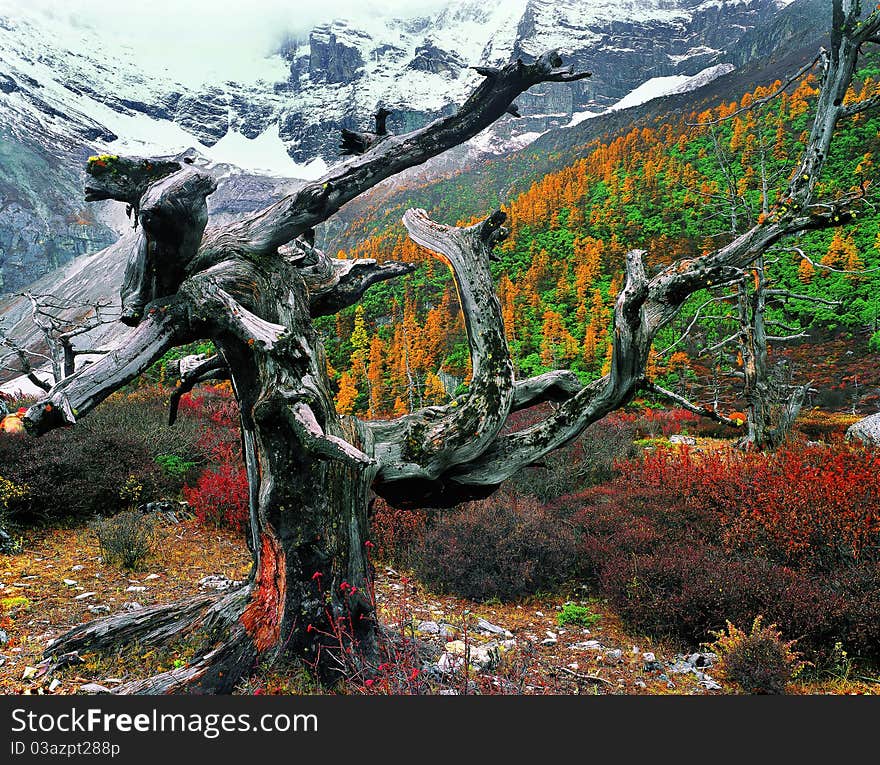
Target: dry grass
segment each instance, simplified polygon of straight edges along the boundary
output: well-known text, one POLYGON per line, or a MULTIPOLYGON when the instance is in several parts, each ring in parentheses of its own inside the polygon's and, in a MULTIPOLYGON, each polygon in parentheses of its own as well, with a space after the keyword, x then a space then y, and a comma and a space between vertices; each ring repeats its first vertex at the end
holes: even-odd
MULTIPOLYGON (((10 643, 0 650, 6 661, 0 668, 0 693, 48 693, 48 679, 22 680, 25 668, 36 666, 48 641, 74 625, 92 618, 88 605, 107 605, 114 613, 131 600, 146 605, 179 599, 198 593, 198 579, 208 574, 220 574, 232 579, 245 579, 251 562, 241 538, 230 532, 211 529, 192 521, 160 528, 156 554, 146 562, 144 570, 132 575, 102 562, 96 540, 87 529, 33 532, 23 555, 0 556, 1 607, 0 626, 10 635, 10 643), (75 601, 75 595, 92 591, 95 595, 75 601), (145 587, 145 591, 127 592, 129 586, 145 587), (65 585, 64 579, 76 580, 77 585, 65 585)), ((706 694, 692 675, 671 675, 672 688, 658 671, 645 671, 641 653, 652 651, 660 661, 671 661, 674 655, 695 648, 667 643, 632 633, 600 602, 587 600, 584 592, 539 596, 511 604, 475 603, 459 598, 434 595, 396 573, 380 568, 376 589, 381 620, 395 627, 427 621, 444 621, 459 627, 457 636, 477 643, 486 640, 470 627, 478 616, 514 632, 519 648, 508 657, 498 673, 517 682, 527 694, 706 694), (567 597, 587 604, 602 617, 587 633, 577 626, 559 627, 556 617, 567 597), (570 644, 591 639, 599 640, 606 649, 621 649, 622 658, 611 661, 606 652, 571 649, 570 644), (556 646, 540 645, 550 631, 559 637, 556 646), (589 681, 577 676, 598 676, 602 681, 589 681)), ((109 656, 85 655, 86 662, 55 673, 62 683, 52 691, 57 694, 76 693, 80 685, 91 681, 110 686, 117 680, 140 678, 184 663, 197 647, 194 638, 160 650, 128 646, 109 656)), ((265 668, 241 687, 241 693, 305 694, 323 692, 301 668, 265 668)), ((834 694, 875 693, 880 685, 855 679, 830 678, 825 681, 797 682, 791 691, 801 694, 834 694)), ((446 639, 429 638, 438 657, 446 639)), ((336 687, 337 694, 355 692, 354 687, 336 687)), ((485 686, 491 679, 476 677, 485 686)))

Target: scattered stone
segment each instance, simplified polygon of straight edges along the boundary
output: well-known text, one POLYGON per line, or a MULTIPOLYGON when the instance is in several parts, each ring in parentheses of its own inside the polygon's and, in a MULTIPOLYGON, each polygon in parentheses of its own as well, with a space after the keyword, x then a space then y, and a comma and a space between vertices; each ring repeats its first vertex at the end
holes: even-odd
POLYGON ((670 435, 669 440, 670 444, 696 445, 696 438, 687 435, 681 434, 670 435))
POLYGON ((676 687, 676 685, 670 680, 671 681, 667 681, 667 688, 670 689, 675 689, 676 687))
POLYGON ((853 424, 847 429, 845 437, 847 441, 858 441, 867 446, 876 446, 880 445, 880 413, 876 413, 861 420, 853 424))
POLYGON ((5 554, 9 555, 14 554, 19 551, 19 546, 11 536, 4 530, 0 528, 0 554, 5 554))
POLYGON ((700 680, 698 684, 702 687, 707 690, 722 690, 722 686, 715 680, 708 675, 704 675, 704 679, 700 680))
POLYGON ((50 693, 55 691, 61 684, 61 682, 58 678, 54 678, 49 685, 48 690, 50 693))
POLYGON ((105 605, 91 605, 87 607, 89 611, 94 614, 110 613, 111 610, 109 606, 105 605))
POLYGON ((501 662, 501 651, 498 644, 492 642, 477 647, 471 646, 469 661, 478 671, 491 671, 497 668, 501 662))
POLYGON ((536 611, 535 614, 538 617, 543 618, 544 616, 543 612, 539 611, 536 611))
POLYGON ((553 646, 557 645, 558 641, 556 638, 547 637, 541 641, 541 645, 546 646, 553 646))
POLYGON ((602 650, 603 648, 602 644, 597 640, 590 640, 576 643, 570 645, 569 648, 575 650, 602 650))
POLYGON ((162 522, 169 524, 176 524, 194 517, 188 502, 183 502, 163 500, 142 504, 137 508, 144 514, 156 514, 162 522))
POLYGON ((508 630, 493 624, 482 618, 478 618, 476 621, 476 628, 480 631, 496 635, 502 635, 508 638, 514 637, 512 633, 508 630))
POLYGON ((26 666, 22 675, 22 680, 26 680, 31 678, 35 676, 38 671, 38 667, 26 666))
POLYGON ((85 567, 81 564, 78 564, 71 567, 72 572, 73 571, 79 571, 83 569, 85 567))
POLYGON ((231 580, 224 576, 213 574, 212 575, 208 575, 199 580, 198 584, 201 588, 222 591, 241 584, 240 581, 231 580))
POLYGON ((140 610, 144 607, 136 601, 130 601, 132 602, 127 602, 123 604, 122 609, 124 611, 130 612, 140 610))
POLYGON ((88 591, 75 596, 73 600, 83 600, 87 598, 95 596, 97 593, 93 591, 88 591))
POLYGON ((642 654, 643 661, 648 662, 652 662, 656 661, 655 653, 651 652, 646 652, 642 654))
POLYGON ((455 627, 451 625, 442 622, 439 626, 439 636, 444 639, 454 638, 457 632, 455 627))
POLYGON ((453 674, 464 666, 465 661, 463 657, 444 652, 437 662, 436 666, 441 673, 446 674, 453 674))
POLYGON ((9 641, 8 633, 4 630, 0 630, 0 647, 7 645, 9 641))
POLYGON ((642 680, 637 678, 634 682, 634 686, 638 688, 646 688, 646 683, 642 680))
POLYGON ((79 583, 75 580, 71 579, 62 579, 63 582, 66 586, 71 587, 75 586, 79 583))
POLYGON ((417 625, 417 632, 424 634, 440 634, 440 626, 436 622, 432 621, 423 621, 417 625))
POLYGON ((612 662, 618 662, 622 660, 623 652, 621 649, 613 649, 606 651, 605 656, 606 659, 612 662))
POLYGON ((717 654, 711 652, 692 653, 686 658, 687 663, 694 667, 708 667, 712 666, 717 662, 718 658, 717 654))
POLYGON ((124 591, 129 592, 144 592, 147 588, 144 586, 139 586, 131 585, 124 591))
POLYGON ((466 659, 470 665, 479 671, 489 671, 496 668, 500 664, 501 658, 501 649, 498 643, 492 641, 482 645, 465 644, 464 641, 457 640, 447 643, 444 655, 466 659))
POLYGON ((694 666, 689 663, 685 661, 677 661, 670 667, 669 671, 673 674, 685 674, 690 673, 695 671, 694 666))
POLYGON ((153 573, 145 577, 145 581, 149 581, 153 580, 160 579, 160 575, 153 573))
POLYGON ((102 685, 95 683, 87 683, 79 687, 80 691, 87 694, 107 694, 111 693, 110 689, 102 685))

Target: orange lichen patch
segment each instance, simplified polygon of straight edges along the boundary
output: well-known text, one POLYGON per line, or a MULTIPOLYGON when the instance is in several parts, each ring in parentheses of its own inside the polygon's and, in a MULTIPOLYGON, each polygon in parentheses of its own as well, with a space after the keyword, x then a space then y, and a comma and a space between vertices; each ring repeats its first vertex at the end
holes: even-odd
POLYGON ((264 532, 261 536, 261 555, 252 599, 242 615, 240 620, 246 631, 251 636, 258 651, 266 650, 278 643, 286 588, 285 569, 285 557, 277 538, 264 532))

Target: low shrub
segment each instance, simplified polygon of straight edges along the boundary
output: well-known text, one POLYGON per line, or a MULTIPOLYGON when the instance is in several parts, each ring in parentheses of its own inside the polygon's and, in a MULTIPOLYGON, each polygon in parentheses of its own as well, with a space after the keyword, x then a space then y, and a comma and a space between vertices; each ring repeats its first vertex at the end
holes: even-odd
POLYGON ((185 459, 175 454, 161 454, 154 458, 155 462, 169 475, 173 477, 183 477, 198 465, 195 461, 185 459))
POLYGON ((196 517, 200 522, 241 531, 246 528, 249 515, 249 492, 247 476, 244 466, 227 462, 214 469, 207 469, 200 476, 194 487, 186 486, 183 490, 184 497, 191 507, 196 517))
POLYGON ((588 607, 583 606, 572 603, 565 603, 557 616, 557 623, 561 626, 572 625, 584 627, 590 627, 600 620, 601 616, 592 612, 588 607))
POLYGON ((736 683, 747 693, 760 694, 783 694, 788 685, 804 666, 793 649, 794 641, 784 641, 781 634, 775 625, 763 626, 761 616, 757 616, 752 623, 751 631, 747 633, 727 621, 726 631, 715 632, 715 641, 708 647, 720 656, 719 668, 724 677, 736 683))
POLYGON ((557 500, 554 507, 569 512, 578 531, 579 575, 594 585, 628 624, 647 633, 680 638, 694 644, 723 628, 726 620, 746 625, 761 613, 786 636, 798 639, 798 647, 815 663, 826 661, 840 640, 851 655, 873 660, 880 658, 880 547, 878 537, 880 466, 872 453, 841 447, 815 449, 799 447, 773 454, 708 454, 661 452, 625 466, 614 482, 557 500))
MULTIPOLYGON (((546 456, 540 466, 526 468, 510 479, 507 486, 510 493, 533 496, 542 502, 552 501, 562 495, 580 491, 613 478, 621 462, 634 459, 641 451, 633 442, 636 438, 636 427, 616 413, 593 424, 573 443, 546 456)), ((521 428, 528 424, 522 417, 513 421, 514 427, 521 428)))
MULTIPOLYGON (((704 437, 734 437, 739 433, 738 429, 722 424, 680 408, 655 408, 647 406, 633 407, 610 416, 616 418, 632 427, 636 434, 635 438, 649 438, 666 437, 677 434, 685 434, 704 437)), ((739 413, 733 412, 729 414, 734 420, 739 413)))
POLYGON ((28 496, 8 508, 12 521, 23 526, 41 522, 66 523, 84 522, 95 515, 112 515, 124 506, 119 497, 125 483, 132 476, 141 487, 141 502, 177 496, 182 486, 182 477, 164 469, 154 460, 159 454, 194 455, 186 459, 205 460, 197 442, 205 423, 179 424, 172 428, 167 427, 166 395, 152 390, 130 395, 116 394, 73 427, 53 431, 39 438, 0 438, 0 475, 17 486, 29 486, 28 496))
POLYGON ((15 505, 12 518, 22 525, 36 522, 71 522, 82 521, 96 514, 107 515, 120 511, 120 494, 127 479, 132 475, 142 487, 142 499, 146 501, 176 494, 179 490, 180 482, 165 474, 153 461, 149 445, 126 431, 114 428, 98 433, 80 430, 76 427, 50 433, 38 439, 26 438, 0 439, 0 472, 17 485, 27 484, 30 488, 27 498, 15 505))
POLYGON ((3 530, 11 521, 17 510, 27 501, 30 494, 30 488, 25 484, 18 484, 5 478, 0 475, 0 530, 3 530))
POLYGON ((415 563, 418 554, 424 541, 428 515, 425 511, 392 508, 382 498, 378 498, 372 503, 370 523, 371 540, 375 546, 373 554, 377 560, 404 568, 411 568, 415 563))
POLYGON ((562 517, 551 512, 533 499, 522 499, 503 492, 483 501, 470 503, 452 511, 439 513, 428 526, 416 561, 415 570, 423 582, 440 590, 481 601, 491 598, 506 600, 554 588, 571 575, 576 553, 574 532, 562 517))
POLYGON ((638 481, 657 490, 675 485, 679 506, 685 506, 687 518, 695 511, 715 517, 725 546, 732 551, 748 555, 757 554, 780 564, 797 566, 807 563, 823 567, 833 567, 880 553, 880 455, 869 450, 842 447, 790 448, 768 455, 735 451, 694 454, 685 449, 679 452, 660 452, 646 457, 640 468, 638 481))
POLYGON ((152 553, 155 537, 155 522, 153 518, 136 510, 127 510, 108 518, 100 518, 90 522, 90 527, 97 538, 105 563, 118 563, 124 569, 135 569, 152 553))

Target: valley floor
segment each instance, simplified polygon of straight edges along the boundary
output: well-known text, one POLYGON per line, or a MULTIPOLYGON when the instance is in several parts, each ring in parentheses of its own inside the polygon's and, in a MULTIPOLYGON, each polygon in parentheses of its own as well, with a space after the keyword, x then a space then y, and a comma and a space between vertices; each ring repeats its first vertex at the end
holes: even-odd
MULTIPOLYGON (((511 603, 478 603, 428 592, 403 574, 383 566, 377 567, 376 597, 380 617, 392 633, 416 634, 424 643, 421 656, 428 659, 407 686, 409 692, 563 694, 702 694, 737 693, 734 686, 712 675, 712 667, 689 670, 685 657, 700 648, 659 641, 628 631, 603 603, 576 589, 511 603), (589 627, 559 624, 558 617, 567 601, 586 605, 601 618, 589 627), (466 650, 473 657, 486 656, 485 646, 496 647, 501 662, 487 670, 464 669, 456 657, 466 650), (436 662, 453 670, 444 675, 436 662)), ((194 650, 186 645, 161 650, 124 646, 114 656, 83 655, 84 662, 42 675, 42 653, 49 641, 77 623, 111 612, 173 600, 246 577, 251 560, 239 536, 191 521, 161 526, 155 555, 135 574, 103 563, 92 533, 86 528, 46 530, 32 533, 23 554, 0 557, 0 626, 9 641, 0 648, 0 692, 7 694, 69 694, 89 692, 89 683, 111 689, 115 684, 181 665, 194 650)), ((381 693, 391 689, 387 682, 351 683, 329 690, 316 687, 303 671, 268 666, 239 687, 244 694, 381 693)), ((793 693, 877 693, 878 683, 831 679, 793 685, 793 693)))

